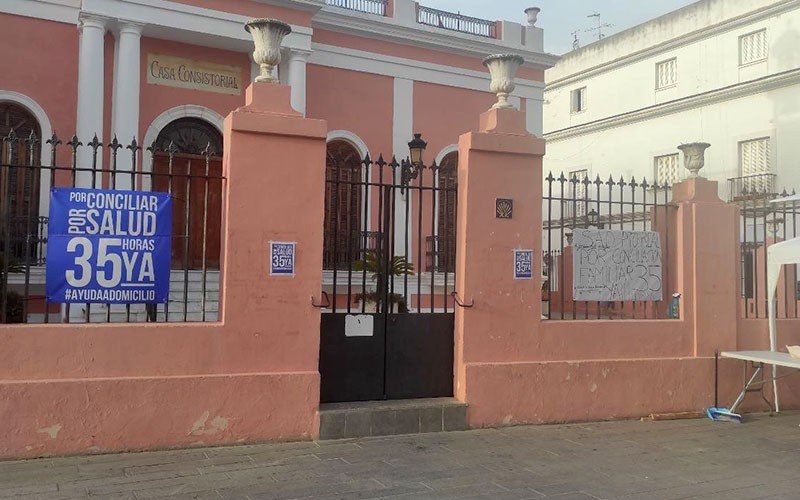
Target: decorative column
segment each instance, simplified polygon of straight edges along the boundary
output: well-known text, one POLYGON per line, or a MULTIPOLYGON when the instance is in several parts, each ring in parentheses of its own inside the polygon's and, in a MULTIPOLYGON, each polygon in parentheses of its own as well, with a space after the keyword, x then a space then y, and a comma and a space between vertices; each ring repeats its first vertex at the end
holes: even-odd
POLYGON ((468 419, 471 426, 496 424, 509 414, 507 402, 515 399, 518 387, 508 381, 520 378, 514 372, 516 363, 534 358, 537 347, 536 336, 541 315, 541 221, 542 165, 545 143, 527 132, 524 113, 508 106, 505 96, 514 89, 514 73, 522 59, 517 56, 496 56, 484 62, 490 67, 493 79, 492 89, 500 97, 495 107, 481 115, 479 131, 461 135, 459 142, 458 214, 456 288, 459 300, 470 308, 456 307, 455 328, 455 398, 469 403, 468 419), (498 199, 513 206, 510 218, 497 216, 498 199), (522 268, 516 268, 518 254, 522 268))
MULTIPOLYGON (((106 19, 82 14, 79 21, 80 37, 76 129, 76 133, 80 141, 84 144, 91 142, 96 133, 99 140, 103 143, 104 99, 104 40, 106 29, 106 19)), ((86 168, 92 166, 92 152, 90 147, 78 147, 77 163, 79 167, 86 168)), ((76 186, 81 187, 91 187, 92 173, 87 171, 76 173, 76 186)), ((97 167, 102 168, 102 157, 98 154, 97 167)))
POLYGON ((306 110, 306 73, 307 63, 312 51, 298 50, 291 50, 288 63, 288 84, 291 88, 291 104, 294 109, 305 116, 306 110))
POLYGON ((679 147, 684 153, 685 167, 691 172, 691 177, 673 186, 673 202, 677 207, 676 219, 678 254, 675 262, 678 267, 678 286, 682 294, 682 319, 691 323, 694 334, 694 357, 713 357, 715 350, 737 350, 737 325, 739 302, 739 274, 736 270, 740 269, 739 207, 723 202, 718 195, 718 183, 699 176, 699 172, 705 163, 704 152, 710 145, 706 143, 691 143, 679 147))
MULTIPOLYGON (((126 148, 134 139, 139 143, 140 71, 141 65, 140 42, 143 25, 129 22, 122 22, 117 35, 118 46, 113 108, 114 112, 114 121, 112 127, 112 133, 126 148)), ((132 183, 129 175, 119 175, 116 180, 116 188, 122 190, 137 189, 132 183)), ((131 171, 133 165, 127 154, 122 156, 125 160, 117 162, 117 170, 121 172, 131 171)), ((141 145, 147 147, 150 145, 141 145)))

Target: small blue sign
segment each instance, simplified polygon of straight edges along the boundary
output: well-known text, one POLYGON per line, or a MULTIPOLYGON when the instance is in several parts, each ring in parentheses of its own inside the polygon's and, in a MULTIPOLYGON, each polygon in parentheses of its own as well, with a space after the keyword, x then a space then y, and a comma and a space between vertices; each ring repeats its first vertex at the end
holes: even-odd
POLYGON ((54 303, 103 303, 110 304, 167 303, 169 295, 172 219, 172 201, 168 193, 65 188, 51 188, 47 253, 46 290, 48 301, 54 303))
POLYGON ((525 249, 514 249, 514 279, 533 279, 533 250, 525 249))
POLYGON ((295 276, 295 256, 296 242, 270 242, 270 275, 274 275, 295 276))

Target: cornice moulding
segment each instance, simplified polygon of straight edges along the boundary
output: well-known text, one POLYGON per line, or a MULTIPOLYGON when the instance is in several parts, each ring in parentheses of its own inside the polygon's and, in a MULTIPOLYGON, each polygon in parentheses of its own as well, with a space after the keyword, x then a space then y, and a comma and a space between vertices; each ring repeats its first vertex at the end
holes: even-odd
MULTIPOLYGON (((680 36, 601 64, 587 68, 552 81, 547 83, 546 90, 555 90, 588 78, 656 56, 661 53, 676 49, 738 28, 744 25, 762 20, 796 8, 800 5, 800 0, 790 0, 785 2, 739 16, 680 36)), ((615 35, 607 38, 601 43, 609 43, 615 41, 615 35)))
POLYGON ((619 127, 713 104, 772 90, 794 84, 800 83, 800 69, 794 69, 788 71, 690 96, 587 123, 547 133, 543 137, 551 143, 612 128, 619 127))

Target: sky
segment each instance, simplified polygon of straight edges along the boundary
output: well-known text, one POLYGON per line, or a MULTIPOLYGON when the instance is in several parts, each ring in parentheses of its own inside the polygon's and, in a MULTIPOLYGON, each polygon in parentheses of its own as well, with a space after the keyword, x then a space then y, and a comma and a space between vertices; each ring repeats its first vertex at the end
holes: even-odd
POLYGON ((527 21, 524 11, 526 7, 537 6, 542 9, 537 26, 545 29, 545 50, 550 53, 561 54, 572 50, 573 32, 579 31, 578 38, 583 46, 597 39, 596 32, 584 31, 597 26, 597 18, 588 18, 589 15, 599 11, 603 23, 613 25, 602 30, 605 35, 613 34, 690 4, 697 0, 420 0, 421 5, 486 19, 515 21, 525 25, 527 21))

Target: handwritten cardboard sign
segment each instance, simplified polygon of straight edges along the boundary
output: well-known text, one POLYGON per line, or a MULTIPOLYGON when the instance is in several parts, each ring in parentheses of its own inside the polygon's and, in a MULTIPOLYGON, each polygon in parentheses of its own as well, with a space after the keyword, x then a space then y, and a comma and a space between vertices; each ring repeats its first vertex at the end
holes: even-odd
POLYGON ((576 229, 573 234, 573 296, 576 301, 659 301, 663 299, 662 264, 662 251, 659 233, 643 231, 576 229))

